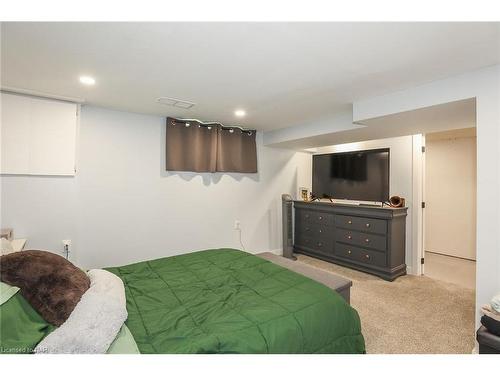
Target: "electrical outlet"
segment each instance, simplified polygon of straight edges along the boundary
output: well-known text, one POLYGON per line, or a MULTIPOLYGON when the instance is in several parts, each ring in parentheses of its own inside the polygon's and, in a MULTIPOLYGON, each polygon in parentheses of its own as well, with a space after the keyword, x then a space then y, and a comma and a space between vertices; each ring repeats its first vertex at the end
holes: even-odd
POLYGON ((235 220, 234 225, 234 229, 236 230, 240 230, 241 228, 241 224, 239 220, 235 220))

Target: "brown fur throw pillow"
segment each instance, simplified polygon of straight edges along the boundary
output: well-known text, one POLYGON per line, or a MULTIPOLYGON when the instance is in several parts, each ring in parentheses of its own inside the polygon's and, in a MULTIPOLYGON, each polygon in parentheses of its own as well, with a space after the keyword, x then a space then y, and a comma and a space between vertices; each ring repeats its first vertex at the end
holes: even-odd
POLYGON ((46 321, 54 325, 59 326, 67 319, 84 293, 90 286, 89 278, 85 273, 63 257, 50 252, 34 250, 28 250, 0 256, 0 277, 1 281, 20 288, 21 294, 40 314, 46 321))

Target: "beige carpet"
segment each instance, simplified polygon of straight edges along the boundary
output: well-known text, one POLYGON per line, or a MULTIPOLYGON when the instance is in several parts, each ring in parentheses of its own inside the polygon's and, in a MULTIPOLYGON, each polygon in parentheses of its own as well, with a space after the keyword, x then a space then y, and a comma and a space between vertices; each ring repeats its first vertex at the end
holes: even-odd
POLYGON ((475 344, 474 317, 475 295, 473 290, 423 276, 403 276, 392 282, 385 281, 377 277, 302 255, 298 255, 298 260, 308 264, 348 278, 354 282, 351 291, 351 304, 358 312, 361 318, 362 332, 365 338, 367 353, 458 353, 471 354, 475 344))
POLYGON ((456 284, 466 288, 475 289, 476 275, 476 262, 474 261, 448 256, 427 251, 425 254, 425 275, 433 279, 442 280, 456 284))

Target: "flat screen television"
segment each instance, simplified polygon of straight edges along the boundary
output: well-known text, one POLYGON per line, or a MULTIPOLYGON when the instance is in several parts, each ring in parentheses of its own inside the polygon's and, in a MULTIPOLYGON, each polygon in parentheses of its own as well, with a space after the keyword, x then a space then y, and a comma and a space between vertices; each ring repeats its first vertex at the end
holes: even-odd
POLYGON ((364 201, 372 201, 383 202, 389 200, 389 149, 375 149, 359 151, 313 155, 313 171, 312 192, 315 197, 321 198, 342 199, 364 201))

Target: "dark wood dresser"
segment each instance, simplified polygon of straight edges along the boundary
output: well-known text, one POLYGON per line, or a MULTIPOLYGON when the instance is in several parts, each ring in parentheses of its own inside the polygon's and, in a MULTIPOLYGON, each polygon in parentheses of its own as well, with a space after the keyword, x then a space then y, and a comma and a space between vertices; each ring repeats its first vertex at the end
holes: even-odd
POLYGON ((312 202, 294 201, 295 220, 294 225, 294 252, 301 253, 376 275, 386 280, 392 281, 399 276, 406 274, 405 253, 405 233, 407 208, 394 208, 346 205, 321 202, 312 202))

